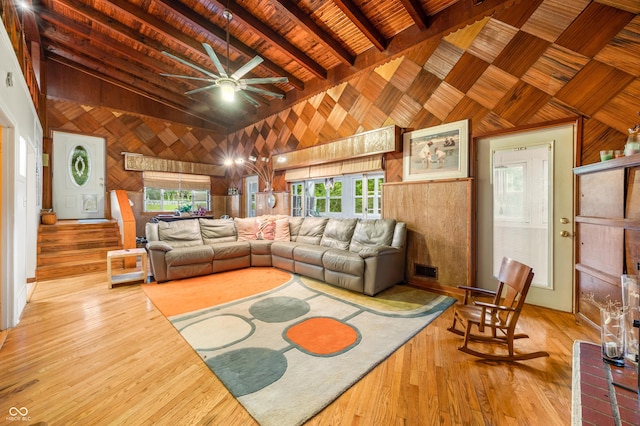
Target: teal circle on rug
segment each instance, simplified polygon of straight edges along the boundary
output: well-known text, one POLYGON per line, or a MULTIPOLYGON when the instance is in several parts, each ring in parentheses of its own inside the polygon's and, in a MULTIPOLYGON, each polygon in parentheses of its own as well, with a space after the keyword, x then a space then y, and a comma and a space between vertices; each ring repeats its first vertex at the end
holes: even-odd
POLYGON ((246 395, 257 391, 280 379, 287 369, 287 360, 283 354, 275 350, 264 348, 245 348, 228 352, 206 360, 207 364, 235 397, 246 395))
POLYGON ((297 298, 280 296, 281 297, 271 297, 258 301, 249 308, 249 312, 257 319, 269 323, 277 323, 286 322, 304 315, 310 311, 310 305, 305 301, 297 298))

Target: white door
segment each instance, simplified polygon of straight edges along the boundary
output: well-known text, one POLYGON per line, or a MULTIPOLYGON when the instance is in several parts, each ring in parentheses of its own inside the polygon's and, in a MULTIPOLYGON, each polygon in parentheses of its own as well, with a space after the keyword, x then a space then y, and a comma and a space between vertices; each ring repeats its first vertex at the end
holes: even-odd
POLYGON ((514 258, 533 267, 535 276, 526 303, 568 312, 573 310, 573 229, 574 178, 572 170, 574 165, 575 127, 572 123, 559 126, 481 139, 477 141, 478 153, 478 286, 485 288, 495 288, 496 267, 504 255, 514 258))
POLYGON ((104 218, 105 178, 105 138, 59 132, 53 132, 53 207, 58 219, 93 219, 104 218))

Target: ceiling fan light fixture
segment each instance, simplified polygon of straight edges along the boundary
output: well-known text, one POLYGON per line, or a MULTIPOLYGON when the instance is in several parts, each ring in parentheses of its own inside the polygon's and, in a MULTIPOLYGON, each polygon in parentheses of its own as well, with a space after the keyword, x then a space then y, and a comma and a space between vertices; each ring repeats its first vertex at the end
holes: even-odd
POLYGON ((231 81, 227 80, 222 80, 218 82, 218 86, 219 86, 222 99, 227 102, 233 102, 235 98, 235 83, 231 81))

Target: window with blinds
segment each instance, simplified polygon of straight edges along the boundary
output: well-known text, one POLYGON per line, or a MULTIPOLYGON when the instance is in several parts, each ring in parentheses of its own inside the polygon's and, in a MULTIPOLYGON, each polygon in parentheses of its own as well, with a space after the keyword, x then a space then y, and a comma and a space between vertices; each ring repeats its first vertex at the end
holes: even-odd
POLYGON ((145 171, 143 174, 144 196, 144 212, 186 212, 195 211, 202 208, 209 212, 210 208, 210 195, 211 181, 209 176, 166 172, 145 171))

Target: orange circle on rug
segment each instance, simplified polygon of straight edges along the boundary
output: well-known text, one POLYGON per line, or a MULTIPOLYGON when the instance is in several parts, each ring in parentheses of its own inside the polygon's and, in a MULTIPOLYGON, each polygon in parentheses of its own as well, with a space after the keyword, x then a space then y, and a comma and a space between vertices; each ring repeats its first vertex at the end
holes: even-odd
POLYGON ((287 340, 298 347, 305 352, 315 355, 319 355, 330 356, 345 352, 357 344, 360 340, 360 334, 356 328, 333 318, 327 317, 314 317, 303 320, 299 323, 292 326, 286 331, 285 336, 287 340))

